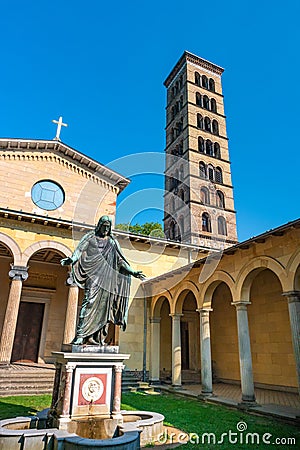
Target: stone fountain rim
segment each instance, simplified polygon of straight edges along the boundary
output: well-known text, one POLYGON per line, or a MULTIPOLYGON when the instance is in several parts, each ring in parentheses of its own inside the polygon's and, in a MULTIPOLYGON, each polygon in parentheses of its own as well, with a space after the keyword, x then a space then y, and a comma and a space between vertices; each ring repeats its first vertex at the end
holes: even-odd
MULTIPOLYGON (((100 439, 90 439, 81 437, 76 434, 71 433, 67 437, 64 431, 63 433, 57 428, 43 428, 39 429, 35 428, 14 429, 6 428, 7 425, 22 423, 26 422, 29 423, 38 422, 39 418, 35 416, 19 416, 0 420, 0 436, 16 436, 20 434, 30 436, 38 436, 47 433, 48 435, 53 434, 59 437, 63 435, 64 439, 75 438, 84 439, 88 441, 103 441, 100 439)), ((141 417, 141 419, 130 422, 126 422, 119 425, 121 433, 142 432, 141 428, 157 424, 158 423, 163 422, 165 417, 162 414, 150 411, 138 410, 122 410, 121 412, 122 416, 130 415, 137 416, 147 416, 146 420, 141 417)), ((116 439, 119 439, 121 436, 115 438, 111 438, 113 442, 117 443, 116 439)), ((110 439, 106 439, 105 442, 110 441, 110 439)), ((47 409, 42 412, 48 411, 48 407, 47 409)))
POLYGON ((142 419, 131 422, 127 422, 121 426, 123 426, 127 424, 127 423, 131 424, 142 425, 149 425, 164 421, 165 417, 162 414, 150 411, 138 410, 132 410, 134 411, 128 410, 122 410, 119 412, 123 415, 121 416, 132 415, 138 416, 141 415, 147 416, 151 415, 152 416, 145 418, 147 419, 140 418, 142 419))

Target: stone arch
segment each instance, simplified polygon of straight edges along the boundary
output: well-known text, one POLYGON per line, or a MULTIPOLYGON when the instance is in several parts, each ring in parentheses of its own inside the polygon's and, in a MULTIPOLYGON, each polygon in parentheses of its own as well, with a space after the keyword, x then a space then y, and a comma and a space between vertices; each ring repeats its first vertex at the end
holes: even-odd
POLYGON ((160 317, 161 308, 164 301, 167 300, 169 304, 170 312, 171 310, 171 308, 172 298, 169 291, 167 291, 162 294, 159 295, 159 296, 152 300, 151 304, 150 315, 152 317, 160 317))
POLYGON ((19 246, 14 239, 1 232, 0 233, 0 241, 6 245, 10 250, 12 253, 14 261, 13 264, 15 265, 19 265, 19 266, 23 265, 21 261, 22 257, 22 254, 19 246))
POLYGON ((300 249, 297 249, 293 254, 289 260, 287 266, 288 285, 287 291, 300 290, 300 249))
POLYGON ((72 252, 68 247, 61 243, 49 240, 44 240, 46 241, 42 241, 36 242, 28 247, 24 252, 22 256, 22 265, 26 266, 27 265, 29 260, 32 256, 32 255, 38 251, 44 249, 49 248, 56 250, 60 253, 61 253, 67 257, 71 256, 72 252))
POLYGON ((284 266, 275 259, 267 256, 261 256, 251 260, 244 266, 243 266, 238 275, 236 281, 236 298, 234 298, 234 301, 249 301, 250 297, 250 291, 252 283, 254 279, 260 271, 268 269, 272 272, 277 276, 282 288, 283 293, 288 290, 288 278, 284 266))
MULTIPOLYGON (((30 266, 29 275, 22 287, 21 301, 23 308, 19 310, 20 324, 24 323, 24 317, 31 313, 35 323, 39 323, 42 328, 39 333, 34 333, 34 347, 37 352, 34 356, 27 355, 24 359, 28 359, 35 362, 48 361, 52 361, 51 351, 60 349, 64 338, 64 334, 69 331, 72 326, 68 314, 68 296, 70 293, 69 287, 66 282, 68 275, 68 266, 61 267, 58 259, 72 255, 72 251, 65 245, 50 239, 35 242, 28 246, 22 255, 22 266, 30 266), (45 259, 42 263, 33 256, 40 251, 44 254, 48 253, 51 257, 49 260, 45 259), (51 262, 52 252, 56 254, 55 261, 51 262)), ((15 340, 16 348, 15 360, 19 359, 19 350, 18 341, 15 340)), ((73 317, 75 323, 76 308, 73 317)), ((17 335, 18 324, 17 323, 16 334, 17 335)), ((22 324, 20 331, 22 334, 22 324)))
POLYGON ((188 291, 192 292, 195 298, 198 308, 199 302, 199 290, 195 283, 191 281, 187 280, 180 284, 179 288, 178 289, 175 293, 173 297, 174 300, 173 305, 173 309, 170 313, 177 313, 181 314, 182 312, 182 308, 184 300, 188 291))
POLYGON ((223 271, 216 271, 211 278, 208 279, 201 287, 201 292, 200 303, 199 308, 204 307, 211 307, 213 295, 217 287, 223 282, 227 285, 231 293, 233 299, 234 299, 235 289, 235 284, 234 280, 227 272, 223 271))

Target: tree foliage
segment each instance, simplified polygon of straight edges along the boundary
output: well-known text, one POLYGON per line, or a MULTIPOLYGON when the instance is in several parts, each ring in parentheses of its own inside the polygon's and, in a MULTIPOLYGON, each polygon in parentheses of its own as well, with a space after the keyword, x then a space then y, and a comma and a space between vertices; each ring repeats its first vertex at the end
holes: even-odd
POLYGON ((143 224, 137 224, 131 225, 130 223, 126 223, 116 224, 115 229, 119 230, 147 236, 163 238, 165 237, 161 224, 157 222, 147 222, 143 224))

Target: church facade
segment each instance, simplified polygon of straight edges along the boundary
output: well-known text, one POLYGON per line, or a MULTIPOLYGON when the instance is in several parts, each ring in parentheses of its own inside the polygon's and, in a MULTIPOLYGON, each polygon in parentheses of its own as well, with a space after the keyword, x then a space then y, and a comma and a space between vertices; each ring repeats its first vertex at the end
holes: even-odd
MULTIPOLYGON (((114 331, 114 339, 122 352, 131 354, 127 369, 138 373, 145 372, 154 383, 163 380, 177 386, 192 377, 202 383, 203 394, 212 394, 214 380, 241 384, 243 401, 254 401, 254 385, 293 391, 299 390, 300 364, 299 320, 300 314, 300 266, 299 235, 300 221, 295 221, 242 243, 237 243, 235 215, 221 81, 222 68, 185 51, 166 80, 167 97, 165 217, 164 224, 166 239, 139 236, 121 231, 114 232, 132 268, 145 272, 148 280, 144 283, 133 279, 126 333, 114 331)), ((62 344, 73 340, 82 293, 72 282, 67 267, 60 266, 60 259, 71 255, 82 235, 93 228, 102 214, 108 215, 115 221, 117 196, 131 181, 58 140, 0 139, 0 177, 3 188, 0 194, 0 363, 7 364, 19 361, 50 364, 53 360, 51 352, 60 350, 62 344)))

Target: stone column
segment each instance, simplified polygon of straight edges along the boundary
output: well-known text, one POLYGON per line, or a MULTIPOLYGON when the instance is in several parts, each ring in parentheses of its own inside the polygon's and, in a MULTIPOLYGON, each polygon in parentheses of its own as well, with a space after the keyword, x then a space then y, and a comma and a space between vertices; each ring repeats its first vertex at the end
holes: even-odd
POLYGON ((172 318, 172 385, 175 387, 181 387, 181 338, 180 319, 183 314, 169 314, 172 318))
POLYGON ((114 388, 113 405, 112 416, 114 419, 118 419, 122 420, 121 409, 120 410, 121 403, 121 399, 122 377, 122 372, 125 366, 122 364, 116 364, 114 367, 114 388))
POLYGON ((254 403, 255 401, 254 383, 253 378, 252 361, 250 340, 248 320, 247 307, 251 302, 246 302, 241 301, 231 303, 236 307, 237 315, 238 340, 239 346, 239 352, 240 372, 241 378, 242 400, 243 403, 254 403))
POLYGON ((299 393, 300 395, 300 291, 289 291, 282 294, 288 299, 288 306, 290 323, 292 340, 295 359, 298 381, 298 385, 299 393))
POLYGON ((65 324, 63 343, 66 344, 70 343, 74 339, 76 331, 77 314, 78 302, 79 288, 74 282, 72 276, 69 276, 67 280, 67 285, 69 285, 68 299, 66 315, 65 324))
POLYGON ((201 394, 204 396, 211 396, 213 392, 212 381, 212 374, 211 351, 210 324, 209 312, 213 310, 210 308, 204 308, 197 310, 200 314, 200 337, 201 359, 201 394))
POLYGON ((64 379, 64 387, 63 394, 62 409, 60 417, 60 419, 69 419, 71 411, 70 410, 71 400, 71 396, 72 380, 73 372, 76 366, 73 364, 67 364, 65 368, 64 379))
POLYGON ((62 367, 61 363, 55 362, 55 366, 56 370, 55 375, 53 387, 52 398, 51 407, 51 411, 55 411, 53 410, 56 409, 58 403, 59 395, 59 391, 61 375, 62 367))
POLYGON ((10 289, 4 320, 2 333, 0 345, 0 364, 10 364, 13 346, 18 316, 19 307, 21 296, 22 287, 22 283, 28 278, 28 267, 19 266, 15 266, 11 265, 11 269, 8 276, 12 278, 10 289))
POLYGON ((151 347, 150 370, 150 380, 153 384, 159 382, 160 376, 160 323, 161 319, 156 317, 152 317, 154 318, 150 318, 151 336, 151 347))

